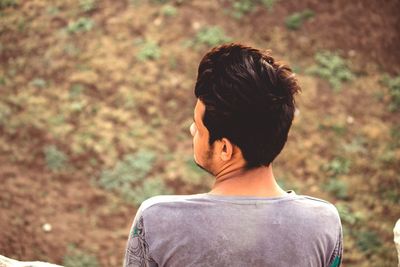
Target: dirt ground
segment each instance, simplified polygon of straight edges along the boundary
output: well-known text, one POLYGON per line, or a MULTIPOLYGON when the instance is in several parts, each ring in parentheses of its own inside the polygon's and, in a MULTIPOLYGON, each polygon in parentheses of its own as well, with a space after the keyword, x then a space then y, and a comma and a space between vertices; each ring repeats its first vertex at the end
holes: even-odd
POLYGON ((31 0, 27 1, 2 1, 0 13, 0 179, 0 254, 20 260, 39 260, 62 264, 69 260, 70 266, 121 266, 128 233, 138 204, 124 198, 118 188, 110 189, 101 183, 106 170, 115 170, 126 154, 138 153, 144 147, 154 152, 155 158, 145 177, 162 178, 168 191, 153 191, 159 193, 189 194, 207 192, 213 180, 189 163, 192 155, 191 139, 188 131, 195 103, 193 89, 199 58, 213 45, 201 42, 198 34, 204 27, 217 25, 231 41, 243 42, 261 48, 270 48, 276 57, 287 61, 297 70, 303 91, 298 101, 300 115, 296 116, 286 148, 273 167, 285 188, 326 199, 339 206, 345 230, 345 247, 344 266, 395 266, 396 257, 392 233, 393 226, 400 213, 400 180, 398 176, 400 155, 400 112, 388 110, 391 96, 381 79, 400 74, 400 27, 400 1, 337 1, 275 1, 271 9, 253 0, 253 9, 236 18, 232 15, 234 3, 247 1, 206 1, 196 0, 156 1, 65 0, 51 1, 31 0), (347 61, 355 78, 336 93, 326 80, 308 74, 307 69, 315 63, 314 55, 321 50, 335 51, 347 61), (290 15, 308 9, 315 13, 296 30, 289 29, 284 22, 290 15), (138 57, 147 41, 154 41, 158 46, 149 48, 144 60, 138 57), (338 182, 333 190, 329 180, 332 176, 338 182), (83 18, 80 24, 73 24, 83 18))

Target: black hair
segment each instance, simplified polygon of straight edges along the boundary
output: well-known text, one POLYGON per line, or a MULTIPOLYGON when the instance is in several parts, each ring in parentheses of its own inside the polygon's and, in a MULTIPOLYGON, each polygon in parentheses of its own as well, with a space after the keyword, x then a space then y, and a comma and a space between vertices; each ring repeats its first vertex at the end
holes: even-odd
POLYGON ((261 166, 268 166, 282 150, 287 140, 288 133, 291 126, 295 110, 294 94, 301 90, 292 71, 287 65, 275 61, 268 50, 264 52, 257 49, 239 44, 232 43, 219 46, 212 49, 204 56, 199 65, 197 81, 195 87, 195 95, 205 106, 205 112, 203 118, 203 123, 210 133, 209 142, 210 147, 216 141, 225 137, 240 149, 246 162, 246 170, 261 166))

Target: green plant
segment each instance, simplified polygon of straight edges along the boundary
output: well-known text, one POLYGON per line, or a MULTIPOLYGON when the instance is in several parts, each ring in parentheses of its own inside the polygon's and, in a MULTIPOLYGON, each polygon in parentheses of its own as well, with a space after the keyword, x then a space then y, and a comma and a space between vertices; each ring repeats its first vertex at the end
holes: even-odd
POLYGON ((231 38, 227 37, 224 32, 221 28, 217 26, 212 26, 214 27, 205 27, 200 30, 197 34, 195 40, 196 38, 196 43, 203 44, 210 46, 215 46, 219 44, 231 41, 231 38))
POLYGON ((390 149, 391 148, 386 148, 377 158, 378 161, 383 163, 386 164, 390 164, 395 163, 396 159, 396 155, 395 151, 390 149))
POLYGON ((279 179, 277 179, 277 182, 279 186, 283 189, 287 188, 287 183, 284 177, 279 177, 279 179))
POLYGON ((345 134, 345 133, 347 129, 345 124, 333 124, 331 127, 331 128, 337 135, 341 135, 345 134))
POLYGON ((126 201, 131 202, 137 205, 139 204, 151 196, 163 194, 169 194, 172 192, 160 177, 150 178, 149 174, 153 167, 155 159, 155 153, 149 150, 143 149, 134 154, 126 155, 122 161, 118 162, 113 169, 103 171, 99 180, 98 179, 98 184, 102 187, 108 190, 113 190, 121 195, 126 201))
POLYGON ((349 172, 350 168, 350 160, 340 157, 336 157, 331 161, 323 166, 323 168, 327 173, 333 177, 335 177, 339 175, 346 174, 349 172))
POLYGON ((142 4, 141 0, 129 0, 129 4, 134 7, 136 7, 140 6, 141 2, 142 4))
POLYGON ((341 136, 346 133, 347 129, 345 124, 340 124, 334 123, 336 124, 330 123, 323 123, 319 124, 319 129, 324 130, 330 130, 334 132, 336 134, 340 136, 341 136))
POLYGON ((57 148, 57 147, 53 145, 49 145, 45 147, 43 151, 45 156, 45 161, 48 168, 53 171, 58 171, 64 168, 68 159, 67 155, 62 151, 57 148))
POLYGON ((204 183, 204 172, 195 162, 193 158, 189 157, 182 160, 183 171, 181 175, 183 181, 188 184, 198 185, 204 183))
POLYGON ((24 32, 26 28, 26 20, 23 18, 19 18, 17 25, 18 31, 20 32, 24 32))
POLYGON ((131 188, 134 184, 139 182, 143 180, 148 174, 151 170, 153 166, 155 160, 155 156, 154 152, 147 150, 143 149, 134 154, 129 154, 124 157, 122 161, 118 162, 113 169, 103 171, 98 182, 100 186, 106 189, 120 189, 126 187, 131 188))
POLYGON ((326 51, 316 53, 315 58, 317 65, 310 67, 307 71, 307 73, 318 76, 327 80, 331 85, 335 91, 339 91, 341 89, 342 83, 348 81, 353 80, 354 76, 351 71, 347 66, 345 60, 335 53, 326 51))
POLYGON ((157 177, 155 178, 147 179, 141 184, 143 185, 133 188, 125 187, 123 190, 123 195, 124 199, 137 205, 141 204, 146 199, 156 195, 160 195, 171 194, 172 192, 165 184, 162 178, 161 177, 157 177))
POLYGON ((137 37, 133 39, 133 43, 135 46, 138 45, 142 45, 146 42, 145 41, 144 39, 140 37, 137 37))
POLYGON ((176 15, 177 13, 177 8, 176 8, 173 6, 169 4, 167 4, 162 7, 161 12, 164 16, 171 17, 176 15))
POLYGON ((272 10, 274 5, 275 5, 278 0, 260 0, 263 5, 270 11, 272 10))
POLYGON ((47 13, 52 16, 59 14, 60 10, 57 6, 48 6, 46 10, 47 13))
POLYGON ((45 88, 47 86, 47 82, 43 79, 39 78, 36 78, 34 79, 29 83, 33 86, 39 88, 45 88))
POLYGON ((5 125, 10 117, 11 113, 12 115, 12 111, 11 109, 7 104, 0 102, 0 125, 5 125))
POLYGON ((376 232, 372 231, 361 231, 356 233, 357 245, 363 252, 372 253, 382 245, 382 243, 380 240, 379 236, 376 232))
POLYGON ((80 49, 73 44, 72 43, 68 43, 64 45, 64 48, 63 48, 67 55, 72 56, 76 56, 81 52, 80 49))
POLYGON ((153 41, 147 41, 143 43, 141 48, 136 56, 137 59, 141 61, 151 60, 155 60, 159 58, 161 55, 161 50, 157 43, 153 41))
POLYGON ((390 131, 391 138, 390 147, 393 149, 400 147, 400 125, 396 125, 398 126, 394 126, 390 131))
POLYGON ((293 30, 298 30, 302 25, 305 21, 311 18, 315 15, 313 11, 309 9, 302 10, 304 11, 294 13, 286 18, 285 20, 285 24, 288 29, 293 30))
POLYGON ((184 163, 185 163, 185 165, 188 169, 190 172, 195 173, 199 175, 203 175, 204 173, 204 171, 195 163, 194 159, 190 158, 189 158, 187 159, 186 159, 184 163))
POLYGON ((68 33, 76 33, 87 32, 89 31, 94 27, 94 23, 92 19, 84 17, 82 17, 75 21, 71 22, 67 25, 66 29, 68 33))
POLYGON ((363 154, 367 153, 367 151, 366 146, 367 142, 365 138, 361 136, 355 136, 357 137, 353 137, 352 141, 349 143, 343 143, 342 146, 343 150, 348 153, 358 153, 363 154))
POLYGON ((97 4, 96 1, 97 0, 80 0, 79 3, 81 9, 85 12, 89 12, 95 9, 97 4))
POLYGON ((384 84, 386 85, 389 90, 389 94, 391 99, 391 105, 390 103, 389 108, 391 111, 395 111, 400 110, 400 75, 391 79, 389 76, 385 76, 383 80, 384 84))
POLYGON ((237 19, 244 17, 242 16, 250 12, 254 9, 254 1, 250 0, 235 0, 232 6, 233 7, 233 11, 232 16, 237 19))
POLYGON ((64 114, 61 113, 56 115, 51 116, 48 120, 48 125, 51 127, 55 127, 63 125, 65 123, 65 119, 64 114))
POLYGON ((0 0, 0 9, 3 9, 9 7, 13 7, 18 5, 18 1, 16 0, 0 0))
POLYGON ((83 110, 85 106, 86 105, 82 102, 75 101, 71 103, 70 106, 70 110, 73 112, 79 112, 83 110))
POLYGON ((76 99, 80 97, 85 89, 85 86, 79 83, 74 83, 70 88, 69 95, 70 99, 76 99))
POLYGON ((63 265, 66 267, 99 267, 100 265, 97 259, 94 255, 89 254, 76 248, 73 246, 69 246, 68 249, 67 253, 64 257, 63 261, 63 265))
POLYGON ((174 55, 170 55, 168 59, 168 63, 170 68, 172 69, 176 69, 178 65, 178 63, 177 59, 174 55))
POLYGON ((339 213, 341 220, 345 223, 351 225, 353 225, 360 221, 362 218, 361 214, 353 212, 347 204, 345 204, 339 203, 335 205, 339 213))
POLYGON ((156 4, 162 4, 168 2, 168 0, 152 0, 150 1, 156 4))
POLYGON ((8 76, 13 77, 15 77, 17 73, 17 71, 15 67, 12 67, 7 70, 8 74, 8 76))
POLYGON ((348 187, 346 182, 336 179, 338 178, 333 178, 325 185, 325 189, 329 192, 335 195, 337 198, 342 199, 347 199, 348 197, 348 187))
POLYGON ((398 189, 399 187, 400 189, 400 182, 398 182, 397 185, 394 185, 394 189, 389 189, 385 188, 384 192, 382 194, 383 198, 395 204, 396 205, 400 205, 400 193, 398 189))

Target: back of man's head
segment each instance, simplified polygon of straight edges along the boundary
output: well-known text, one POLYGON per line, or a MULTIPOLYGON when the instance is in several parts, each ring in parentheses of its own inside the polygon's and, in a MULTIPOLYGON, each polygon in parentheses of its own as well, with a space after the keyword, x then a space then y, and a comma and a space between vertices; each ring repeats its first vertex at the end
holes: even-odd
POLYGON ((224 137, 228 139, 241 150, 246 163, 246 169, 269 165, 281 151, 285 145, 295 112, 295 104, 294 95, 301 90, 293 73, 288 66, 274 60, 269 51, 263 52, 257 49, 237 44, 228 44, 214 48, 204 56, 199 66, 197 80, 195 88, 195 94, 204 104, 206 108, 203 121, 210 134, 209 141, 210 145, 224 137))

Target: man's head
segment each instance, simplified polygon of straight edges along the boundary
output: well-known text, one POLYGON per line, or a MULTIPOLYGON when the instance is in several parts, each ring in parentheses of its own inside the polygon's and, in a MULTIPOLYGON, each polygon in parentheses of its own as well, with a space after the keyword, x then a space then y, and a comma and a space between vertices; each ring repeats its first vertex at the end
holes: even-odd
POLYGON ((268 51, 264 52, 256 49, 238 44, 229 44, 214 48, 205 55, 199 65, 197 81, 195 87, 195 95, 198 99, 195 110, 195 123, 191 127, 191 132, 193 136, 194 154, 196 163, 204 169, 214 174, 219 171, 213 167, 216 162, 227 164, 236 157, 241 157, 245 163, 246 170, 262 166, 268 166, 282 150, 286 142, 288 133, 294 116, 295 106, 294 95, 300 91, 298 83, 289 67, 274 60, 268 51))

